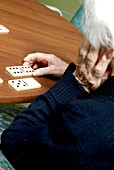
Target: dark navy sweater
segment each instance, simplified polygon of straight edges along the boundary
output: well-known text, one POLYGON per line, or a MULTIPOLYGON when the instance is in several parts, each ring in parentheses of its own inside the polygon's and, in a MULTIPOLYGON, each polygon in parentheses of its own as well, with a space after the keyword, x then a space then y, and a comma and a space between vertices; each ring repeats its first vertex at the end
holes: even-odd
POLYGON ((39 96, 30 104, 30 106, 21 113, 17 115, 12 124, 3 132, 1 140, 1 148, 3 152, 8 159, 14 167, 18 170, 31 170, 35 169, 42 170, 46 169, 53 170, 113 170, 114 168, 114 78, 110 77, 102 86, 95 91, 88 94, 79 83, 75 78, 72 73, 75 69, 73 64, 70 64, 64 74, 54 86, 48 91, 46 93, 39 96))

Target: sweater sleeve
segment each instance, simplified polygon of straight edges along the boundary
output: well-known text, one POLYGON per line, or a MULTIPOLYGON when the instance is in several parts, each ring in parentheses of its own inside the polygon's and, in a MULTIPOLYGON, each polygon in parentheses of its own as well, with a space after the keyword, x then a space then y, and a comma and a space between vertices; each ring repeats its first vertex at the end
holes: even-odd
MULTIPOLYGON (((7 158, 14 164, 20 166, 16 163, 19 162, 16 160, 21 159, 21 162, 27 158, 29 154, 33 155, 37 153, 37 149, 39 152, 39 154, 41 154, 46 146, 50 146, 54 145, 52 141, 51 135, 50 131, 56 126, 56 120, 57 116, 61 111, 62 107, 73 98, 77 96, 85 91, 75 78, 73 74, 71 73, 75 71, 75 66, 74 64, 70 64, 66 70, 64 74, 56 84, 48 91, 46 93, 36 97, 36 99, 31 103, 29 107, 22 112, 23 113, 18 114, 10 126, 5 130, 4 131, 1 138, 1 148, 7 158)), ((60 126, 61 130, 60 134, 62 135, 62 126, 61 128, 60 126)))

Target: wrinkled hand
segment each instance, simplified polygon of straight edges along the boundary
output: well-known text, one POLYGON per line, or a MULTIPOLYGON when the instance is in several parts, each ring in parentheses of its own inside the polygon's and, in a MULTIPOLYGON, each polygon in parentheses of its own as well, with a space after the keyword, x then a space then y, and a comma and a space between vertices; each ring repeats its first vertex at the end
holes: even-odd
POLYGON ((38 52, 36 53, 29 54, 24 58, 24 62, 23 65, 31 66, 35 70, 33 74, 33 76, 39 76, 46 75, 50 74, 55 76, 57 77, 61 77, 65 71, 68 65, 68 64, 59 58, 52 54, 47 54, 38 52))
POLYGON ((83 86, 88 91, 94 90, 100 86, 109 76, 111 73, 111 68, 110 64, 112 59, 114 55, 114 53, 112 49, 101 47, 100 49, 96 49, 90 45, 89 41, 86 39, 85 39, 82 44, 82 45, 79 49, 79 56, 78 56, 76 65, 77 65, 76 73, 76 77, 78 80, 83 86))

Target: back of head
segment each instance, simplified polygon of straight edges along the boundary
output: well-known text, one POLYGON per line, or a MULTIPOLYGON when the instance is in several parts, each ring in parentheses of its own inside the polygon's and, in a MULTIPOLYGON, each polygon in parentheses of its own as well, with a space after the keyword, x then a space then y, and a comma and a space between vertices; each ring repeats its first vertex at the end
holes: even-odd
POLYGON ((113 21, 114 11, 114 0, 84 0, 83 4, 84 10, 82 20, 82 25, 83 31, 90 42, 95 48, 99 48, 101 45, 106 47, 110 47, 114 49, 114 25, 113 21))

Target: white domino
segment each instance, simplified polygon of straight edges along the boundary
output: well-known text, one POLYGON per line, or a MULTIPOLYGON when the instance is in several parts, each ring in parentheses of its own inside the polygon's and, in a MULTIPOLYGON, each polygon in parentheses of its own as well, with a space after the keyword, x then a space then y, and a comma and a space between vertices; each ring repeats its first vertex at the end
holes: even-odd
POLYGON ((27 76, 31 76, 33 74, 34 70, 29 66, 9 66, 5 68, 7 69, 6 70, 14 77, 27 76))
POLYGON ((10 30, 4 26, 2 25, 0 25, 0 33, 9 33, 10 30))
POLYGON ((0 80, 0 84, 3 83, 3 79, 1 77, 0 80))
POLYGON ((19 91, 23 90, 27 90, 31 89, 40 88, 41 86, 41 84, 37 82, 34 78, 23 78, 25 79, 21 79, 9 80, 8 82, 15 90, 19 91))

